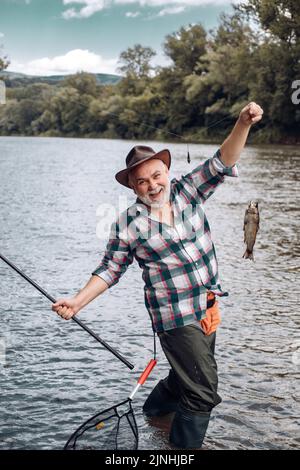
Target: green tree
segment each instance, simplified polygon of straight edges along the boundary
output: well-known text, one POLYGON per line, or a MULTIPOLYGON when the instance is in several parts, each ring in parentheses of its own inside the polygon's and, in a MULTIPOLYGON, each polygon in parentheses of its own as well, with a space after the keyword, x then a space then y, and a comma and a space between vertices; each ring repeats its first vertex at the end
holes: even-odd
MULTIPOLYGON (((218 27, 207 33, 201 24, 189 25, 165 38, 164 49, 166 55, 170 60, 170 65, 153 69, 151 61, 155 54, 152 49, 138 44, 120 54, 120 70, 124 75, 121 81, 115 85, 99 85, 94 75, 82 72, 66 78, 61 84, 36 83, 28 85, 28 79, 7 81, 7 104, 0 108, 0 135, 13 134, 96 136, 138 139, 172 138, 170 132, 184 137, 188 140, 215 139, 227 134, 242 107, 250 100, 256 101, 265 109, 264 118, 250 135, 264 142, 299 139, 300 108, 291 102, 292 83, 300 78, 300 17, 300 11, 295 0, 249 0, 235 6, 233 15, 222 15, 218 27), (219 125, 211 127, 217 121, 219 125)), ((0 70, 7 66, 7 57, 0 58, 0 70)))
POLYGON ((87 121, 87 113, 91 97, 85 94, 81 95, 75 88, 62 86, 53 98, 50 103, 49 109, 56 117, 57 129, 60 133, 68 135, 82 135, 85 124, 87 121))
POLYGON ((140 44, 136 44, 131 48, 129 48, 121 53, 119 59, 120 66, 119 71, 127 77, 138 78, 148 78, 152 69, 151 63, 151 59, 156 55, 155 51, 149 47, 144 47, 140 44))
POLYGON ((98 90, 100 87, 97 82, 96 77, 92 74, 84 72, 80 72, 70 76, 65 79, 62 84, 63 87, 70 87, 78 91, 80 95, 89 95, 95 97, 98 95, 98 90))
POLYGON ((124 99, 128 96, 136 96, 144 93, 144 89, 151 83, 151 73, 154 69, 151 65, 151 59, 157 54, 149 47, 144 47, 137 43, 133 48, 129 48, 121 53, 119 59, 120 66, 119 71, 124 75, 121 81, 117 84, 116 89, 117 93, 121 95, 124 99))
POLYGON ((192 75, 201 75, 204 71, 202 68, 201 58, 207 53, 207 44, 206 33, 204 29, 201 25, 189 25, 188 27, 182 28, 176 33, 167 36, 164 45, 165 54, 171 59, 172 63, 169 67, 158 68, 156 80, 159 91, 159 97, 160 109, 166 130, 175 134, 182 135, 189 128, 203 125, 202 108, 196 100, 187 100, 187 93, 186 78, 192 75))
POLYGON ((257 23, 260 33, 260 46, 257 50, 254 59, 253 66, 256 70, 256 74, 249 84, 250 93, 253 98, 261 102, 265 110, 264 117, 266 132, 263 138, 267 138, 271 141, 276 141, 278 137, 284 135, 288 138, 298 133, 300 117, 298 108, 291 101, 292 83, 300 78, 300 12, 298 2, 290 0, 250 0, 236 7, 241 15, 257 23))
MULTIPOLYGON (((200 58, 196 69, 197 73, 187 76, 184 83, 186 87, 186 100, 191 103, 198 102, 203 116, 203 125, 207 127, 216 121, 221 119, 230 114, 236 115, 219 125, 219 129, 226 128, 231 124, 240 109, 249 100, 249 83, 253 78, 252 58, 256 47, 255 38, 250 28, 236 15, 221 15, 219 26, 212 35, 207 47, 207 53, 200 58)), ((212 129, 213 134, 216 129, 212 129)))
POLYGON ((187 27, 182 27, 179 31, 167 36, 164 43, 164 50, 166 55, 172 60, 174 68, 181 71, 182 75, 187 75, 194 72, 200 58, 202 56, 206 53, 207 39, 207 33, 201 24, 197 24, 195 25, 190 25, 187 27))
POLYGON ((60 135, 57 131, 57 117, 54 112, 47 109, 39 116, 39 117, 31 122, 31 126, 32 132, 35 135, 50 135, 48 136, 55 135, 60 135))
POLYGON ((42 110, 42 103, 35 100, 25 99, 19 102, 16 100, 9 100, 6 105, 2 107, 0 114, 0 133, 3 135, 12 134, 31 135, 31 123, 41 114, 42 110))
POLYGON ((249 0, 246 2, 236 6, 236 10, 255 20, 264 31, 269 33, 274 37, 289 44, 294 44, 299 41, 300 35, 300 13, 299 2, 294 0, 249 0))
POLYGON ((113 93, 111 92, 107 97, 105 92, 101 99, 92 99, 89 104, 88 115, 88 119, 89 123, 88 132, 94 135, 100 135, 104 137, 110 138, 123 137, 122 133, 118 133, 119 123, 119 118, 120 114, 125 107, 124 100, 119 94, 113 93))
POLYGON ((17 100, 11 99, 7 101, 6 106, 0 106, 0 135, 11 135, 18 134, 20 131, 17 124, 18 114, 19 109, 17 100))

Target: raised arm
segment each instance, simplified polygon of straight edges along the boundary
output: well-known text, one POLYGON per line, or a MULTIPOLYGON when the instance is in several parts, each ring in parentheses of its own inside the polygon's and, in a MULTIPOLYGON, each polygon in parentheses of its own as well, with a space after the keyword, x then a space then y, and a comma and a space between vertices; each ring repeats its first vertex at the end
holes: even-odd
POLYGON ((220 148, 221 156, 221 160, 226 167, 232 166, 237 162, 244 147, 250 130, 251 126, 261 120, 263 114, 263 110, 257 103, 252 102, 245 106, 242 110, 236 123, 233 129, 230 134, 223 143, 220 148))

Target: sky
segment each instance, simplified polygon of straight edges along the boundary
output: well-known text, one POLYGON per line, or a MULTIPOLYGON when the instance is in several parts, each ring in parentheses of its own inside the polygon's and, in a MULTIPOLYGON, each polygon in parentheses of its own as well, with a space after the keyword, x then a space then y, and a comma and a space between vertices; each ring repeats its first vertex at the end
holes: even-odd
POLYGON ((10 63, 8 70, 36 75, 69 74, 82 70, 95 73, 118 73, 118 59, 121 52, 138 43, 153 48, 157 54, 152 65, 166 65, 169 61, 164 55, 162 46, 166 35, 171 34, 190 24, 200 23, 208 30, 218 26, 220 12, 232 13, 232 0, 62 0, 0 0, 0 45, 2 45, 2 53, 8 56, 10 63))

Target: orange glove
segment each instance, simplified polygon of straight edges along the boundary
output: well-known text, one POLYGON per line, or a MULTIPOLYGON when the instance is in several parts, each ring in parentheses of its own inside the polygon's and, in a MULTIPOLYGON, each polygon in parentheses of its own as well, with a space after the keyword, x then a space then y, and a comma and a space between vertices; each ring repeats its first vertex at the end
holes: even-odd
MULTIPOLYGON (((216 331, 218 326, 221 322, 221 317, 219 308, 218 301, 215 301, 214 305, 210 308, 206 310, 206 318, 200 320, 200 324, 205 334, 205 335, 209 335, 216 331)), ((208 294, 208 300, 212 299, 215 295, 210 292, 208 294)))

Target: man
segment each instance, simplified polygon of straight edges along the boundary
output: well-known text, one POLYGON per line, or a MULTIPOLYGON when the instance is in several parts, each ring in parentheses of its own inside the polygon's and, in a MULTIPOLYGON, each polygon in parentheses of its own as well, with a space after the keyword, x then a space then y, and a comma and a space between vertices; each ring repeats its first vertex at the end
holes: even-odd
POLYGON ((143 271, 143 279, 145 283, 145 303, 151 318, 154 331, 158 334, 162 348, 171 366, 169 376, 158 383, 144 404, 143 410, 147 416, 160 416, 175 411, 170 433, 170 442, 178 448, 201 448, 212 410, 221 400, 217 392, 217 366, 214 358, 215 332, 219 319, 215 318, 211 309, 215 296, 228 295, 221 290, 218 277, 217 261, 208 223, 203 208, 204 203, 227 176, 237 176, 236 163, 245 144, 251 126, 262 118, 263 111, 260 106, 252 102, 243 108, 232 131, 215 155, 178 180, 168 180, 171 157, 169 150, 163 150, 157 153, 147 146, 136 146, 127 155, 125 168, 115 175, 119 183, 134 190, 138 200, 122 214, 113 225, 104 257, 87 284, 74 298, 58 300, 52 307, 62 318, 69 319, 95 298, 117 282, 135 258, 143 271))

